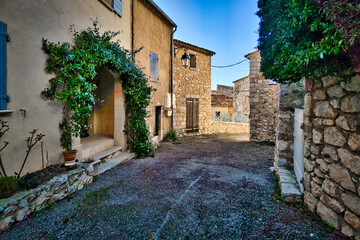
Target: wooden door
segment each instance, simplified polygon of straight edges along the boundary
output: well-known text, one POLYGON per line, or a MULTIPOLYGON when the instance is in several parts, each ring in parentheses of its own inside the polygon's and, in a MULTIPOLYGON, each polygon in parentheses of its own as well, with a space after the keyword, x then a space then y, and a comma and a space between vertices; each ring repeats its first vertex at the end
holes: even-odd
POLYGON ((187 98, 186 101, 186 131, 191 132, 195 132, 199 130, 199 99, 197 98, 187 98))

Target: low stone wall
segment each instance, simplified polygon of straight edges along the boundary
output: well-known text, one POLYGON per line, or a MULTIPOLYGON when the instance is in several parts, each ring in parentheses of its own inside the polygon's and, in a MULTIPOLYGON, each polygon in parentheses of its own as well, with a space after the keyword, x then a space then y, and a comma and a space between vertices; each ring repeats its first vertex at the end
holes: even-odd
POLYGON ((355 236, 356 239, 360 239, 360 126, 360 76, 356 76, 348 83, 341 82, 334 78, 324 77, 322 83, 311 86, 311 83, 307 84, 308 88, 312 91, 305 96, 304 119, 305 128, 304 165, 305 169, 304 178, 304 201, 312 212, 316 212, 321 218, 335 227, 340 228, 343 233, 348 236, 355 236))
POLYGON ((212 121, 210 125, 210 133, 249 133, 250 131, 250 124, 248 123, 229 122, 226 122, 212 121))
POLYGON ((17 194, 10 198, 0 200, 0 233, 10 227, 15 222, 19 222, 26 218, 31 213, 40 211, 53 203, 66 197, 81 189, 86 185, 90 184, 93 180, 94 170, 86 170, 83 168, 78 168, 67 173, 55 177, 46 183, 34 189, 17 194))

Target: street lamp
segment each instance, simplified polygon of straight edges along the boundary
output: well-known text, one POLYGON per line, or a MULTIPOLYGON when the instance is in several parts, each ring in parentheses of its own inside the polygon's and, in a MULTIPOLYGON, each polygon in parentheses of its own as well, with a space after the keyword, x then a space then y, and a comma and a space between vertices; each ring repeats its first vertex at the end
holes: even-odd
POLYGON ((187 55, 186 51, 183 56, 181 58, 182 66, 185 68, 189 67, 190 59, 189 55, 187 55))

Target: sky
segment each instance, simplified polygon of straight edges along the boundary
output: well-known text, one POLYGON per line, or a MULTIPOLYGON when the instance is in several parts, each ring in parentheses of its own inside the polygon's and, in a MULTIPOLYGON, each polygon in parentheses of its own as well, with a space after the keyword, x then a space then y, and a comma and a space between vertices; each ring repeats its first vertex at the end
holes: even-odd
MULTIPOLYGON (((219 66, 228 65, 239 62, 245 59, 244 55, 256 49, 258 36, 259 19, 256 15, 257 7, 257 0, 153 0, 178 26, 174 38, 216 52, 212 59, 212 65, 219 66)), ((212 89, 215 90, 217 84, 232 86, 234 81, 248 75, 249 69, 249 61, 244 62, 231 68, 212 68, 212 89)))

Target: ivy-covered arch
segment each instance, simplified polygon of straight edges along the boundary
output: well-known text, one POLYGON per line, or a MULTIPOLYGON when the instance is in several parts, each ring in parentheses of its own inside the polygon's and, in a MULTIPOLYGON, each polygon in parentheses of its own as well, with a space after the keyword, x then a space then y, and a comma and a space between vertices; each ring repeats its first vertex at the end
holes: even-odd
POLYGON ((95 101, 94 91, 97 85, 88 80, 93 79, 97 74, 96 69, 103 67, 119 75, 125 96, 126 112, 126 117, 125 132, 130 150, 135 153, 138 158, 153 155, 153 149, 149 140, 149 132, 146 125, 145 119, 147 115, 146 107, 149 105, 152 88, 148 86, 146 76, 142 71, 132 60, 135 53, 129 51, 120 46, 120 41, 111 41, 119 32, 106 31, 102 35, 97 21, 94 21, 92 26, 81 32, 76 31, 73 26, 70 27, 74 40, 74 45, 67 42, 61 43, 53 43, 43 38, 42 49, 51 56, 46 61, 46 70, 56 75, 48 81, 50 86, 42 91, 42 95, 48 98, 52 101, 58 100, 64 102, 64 116, 62 121, 59 125, 61 132, 61 144, 64 149, 71 150, 72 136, 78 137, 82 128, 91 114, 95 101))

